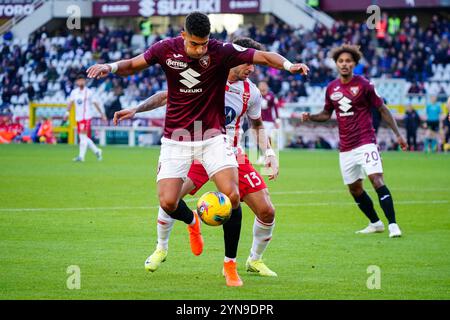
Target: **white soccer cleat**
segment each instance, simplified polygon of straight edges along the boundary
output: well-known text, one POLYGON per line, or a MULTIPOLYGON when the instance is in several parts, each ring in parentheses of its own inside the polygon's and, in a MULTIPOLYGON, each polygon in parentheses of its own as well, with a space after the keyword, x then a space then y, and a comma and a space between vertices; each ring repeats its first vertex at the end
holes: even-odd
POLYGON ((74 158, 73 157, 73 162, 84 162, 84 159, 79 156, 78 156, 74 158))
POLYGON ((100 149, 98 149, 97 153, 96 151, 96 156, 98 161, 102 161, 103 157, 102 159, 102 150, 100 149))
POLYGON ((165 261, 167 256, 168 251, 166 250, 160 249, 156 249, 153 253, 153 254, 149 256, 145 262, 144 266, 147 271, 153 272, 157 270, 161 263, 165 261))
POLYGON ((364 229, 355 232, 358 234, 367 234, 376 233, 380 233, 384 231, 384 225, 382 221, 380 220, 374 223, 369 223, 369 225, 364 229))
POLYGON ((388 225, 389 233, 389 237, 392 238, 401 237, 402 234, 400 228, 399 230, 399 226, 395 223, 393 223, 388 225))

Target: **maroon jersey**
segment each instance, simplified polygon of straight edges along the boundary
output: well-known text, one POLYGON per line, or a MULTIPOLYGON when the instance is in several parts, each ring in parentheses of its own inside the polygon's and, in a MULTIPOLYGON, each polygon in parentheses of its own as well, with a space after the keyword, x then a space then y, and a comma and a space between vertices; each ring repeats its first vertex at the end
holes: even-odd
POLYGON ((273 93, 272 92, 268 92, 267 94, 263 96, 263 100, 261 106, 261 116, 263 121, 273 122, 276 120, 275 119, 279 118, 278 112, 278 108, 276 104, 276 99, 273 93))
POLYGON ((225 119, 224 106, 225 88, 229 70, 238 65, 246 63, 253 63, 254 49, 247 49, 233 44, 220 42, 213 39, 209 40, 207 53, 200 59, 189 58, 184 49, 184 41, 181 36, 176 38, 166 39, 158 42, 145 51, 144 56, 149 65, 159 63, 165 72, 168 85, 168 95, 164 131, 164 137, 176 140, 181 140, 188 134, 190 140, 201 140, 209 138, 218 133, 225 133, 225 119), (204 136, 206 129, 208 133, 204 136))
POLYGON ((363 77, 359 76, 354 76, 349 83, 345 84, 341 83, 340 79, 336 79, 329 84, 326 91, 326 100, 324 109, 330 112, 336 111, 336 115, 338 124, 340 141, 340 151, 343 152, 351 150, 365 144, 376 143, 375 131, 372 124, 372 107, 378 108, 382 106, 383 102, 381 98, 376 92, 373 84, 363 77))

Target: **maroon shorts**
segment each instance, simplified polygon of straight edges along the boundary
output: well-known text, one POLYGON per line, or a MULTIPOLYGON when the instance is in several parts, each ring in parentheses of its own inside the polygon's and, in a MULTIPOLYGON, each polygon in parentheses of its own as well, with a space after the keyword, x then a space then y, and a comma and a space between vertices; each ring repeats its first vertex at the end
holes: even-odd
MULTIPOLYGON (((267 188, 264 180, 257 170, 255 170, 248 158, 246 154, 239 154, 237 158, 239 166, 238 170, 239 178, 239 190, 241 201, 247 195, 267 188)), ((203 166, 198 162, 194 162, 191 166, 189 171, 188 176, 193 182, 196 188, 189 193, 193 196, 209 179, 208 175, 203 166)))

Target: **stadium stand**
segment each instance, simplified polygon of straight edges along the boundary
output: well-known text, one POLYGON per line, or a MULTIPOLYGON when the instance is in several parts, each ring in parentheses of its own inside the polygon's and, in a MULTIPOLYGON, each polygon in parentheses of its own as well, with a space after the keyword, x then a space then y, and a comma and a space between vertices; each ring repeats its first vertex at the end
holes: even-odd
MULTIPOLYGON (((279 99, 281 107, 289 108, 288 117, 294 113, 290 105, 313 111, 323 106, 325 85, 335 77, 334 63, 327 55, 333 46, 348 42, 360 44, 364 57, 355 70, 355 74, 361 74, 375 81, 378 91, 386 100, 389 106, 422 105, 426 104, 426 94, 438 94, 443 101, 450 93, 450 25, 448 19, 435 15, 427 26, 421 26, 415 16, 406 16, 394 32, 388 32, 383 40, 375 38, 375 30, 368 30, 366 24, 351 21, 336 21, 330 29, 318 24, 312 31, 301 28, 294 28, 275 18, 262 29, 258 29, 253 25, 242 27, 232 34, 225 32, 214 34, 215 38, 225 40, 237 36, 249 36, 265 45, 267 49, 279 52, 292 61, 301 61, 307 63, 311 70, 308 80, 282 71, 259 67, 251 79, 256 83, 265 79, 279 99)), ((79 35, 66 34, 50 35, 44 27, 36 31, 27 39, 0 39, 0 112, 12 114, 14 118, 27 119, 29 101, 41 103, 64 103, 73 86, 76 74, 96 62, 107 62, 133 56, 142 52, 145 45, 143 37, 129 28, 110 29, 90 24, 84 26, 84 32, 79 35)), ((135 76, 126 78, 110 77, 105 80, 92 82, 91 86, 97 87, 97 92, 107 111, 113 102, 122 107, 135 106, 138 102, 160 90, 164 90, 167 85, 160 67, 154 66, 135 76)), ((172 26, 164 35, 152 34, 150 43, 178 33, 180 29, 172 26)), ((62 116, 61 111, 44 109, 37 117, 62 116)), ((163 119, 165 110, 160 109, 142 116, 154 119, 163 119)), ((334 146, 333 131, 325 134, 334 146)), ((399 119, 403 109, 394 109, 399 119)))

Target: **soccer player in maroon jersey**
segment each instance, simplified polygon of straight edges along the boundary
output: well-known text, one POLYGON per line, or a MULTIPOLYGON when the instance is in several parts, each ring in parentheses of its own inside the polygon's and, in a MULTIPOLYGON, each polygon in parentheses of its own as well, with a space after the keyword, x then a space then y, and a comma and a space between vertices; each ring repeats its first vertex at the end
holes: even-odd
POLYGON ((329 84, 326 91, 326 101, 323 111, 317 114, 302 113, 302 121, 326 122, 335 110, 338 124, 340 141, 340 167, 344 182, 348 187, 351 194, 361 210, 370 221, 369 226, 358 232, 366 234, 385 231, 383 223, 378 217, 371 199, 364 189, 362 179, 367 175, 378 195, 380 204, 389 223, 389 237, 401 237, 401 232, 396 222, 393 200, 390 192, 384 182, 381 158, 376 143, 376 138, 372 122, 371 108, 377 108, 380 112, 382 117, 393 131, 402 150, 407 150, 407 143, 399 131, 395 120, 381 98, 377 93, 373 84, 363 77, 353 75, 353 69, 362 56, 358 46, 350 45, 342 45, 331 52, 332 57, 336 64, 340 77, 329 84))
MULTIPOLYGON (((183 184, 193 160, 199 160, 218 189, 230 198, 233 208, 231 218, 224 226, 224 237, 230 240, 226 242, 226 255, 230 260, 224 269, 230 279, 238 279, 235 260, 240 233, 242 215, 239 196, 237 164, 236 157, 226 141, 224 107, 225 86, 230 68, 244 63, 265 65, 295 73, 307 74, 309 68, 303 64, 293 64, 277 53, 249 49, 233 44, 220 42, 210 38, 210 21, 205 14, 195 11, 186 17, 184 29, 179 37, 166 39, 154 44, 142 54, 134 58, 110 64, 98 64, 88 68, 87 73, 90 78, 102 78, 112 72, 122 76, 127 76, 138 72, 154 64, 159 63, 166 75, 168 84, 168 95, 164 129, 158 168, 157 182, 160 206, 164 212, 174 219, 183 221, 187 224, 190 235, 191 248, 194 254, 199 255, 203 249, 203 241, 200 230, 200 221, 198 215, 190 209, 180 197, 183 184)), ((238 280, 235 285, 243 285, 238 280)))
MULTIPOLYGON (((261 276, 278 276, 275 272, 269 269, 262 260, 262 256, 271 240, 275 222, 275 209, 271 201, 268 189, 261 175, 256 171, 247 157, 240 143, 242 139, 242 118, 246 116, 250 119, 251 125, 257 138, 258 144, 265 154, 265 162, 267 167, 272 168, 272 172, 268 180, 275 180, 278 175, 278 162, 266 134, 261 115, 263 99, 259 90, 248 78, 255 68, 253 64, 242 64, 230 70, 226 87, 225 102, 225 112, 227 119, 226 132, 239 164, 239 191, 241 200, 249 206, 255 214, 253 229, 253 241, 251 251, 246 263, 247 271, 256 273, 261 276)), ((158 237, 156 249, 146 262, 146 269, 152 272, 156 271, 167 255, 169 238, 175 221, 160 209, 158 215, 157 233, 158 237)), ((114 114, 114 124, 126 119, 131 119, 138 113, 153 110, 167 104, 167 90, 155 94, 144 101, 137 107, 119 111, 114 114)), ((183 186, 181 198, 188 194, 194 195, 209 179, 206 171, 200 163, 193 163, 183 186)), ((261 44, 249 38, 238 38, 232 42, 246 48, 262 49, 261 44)))

